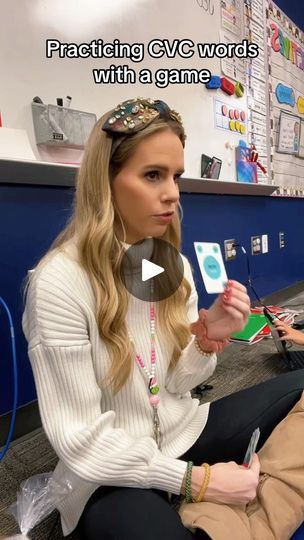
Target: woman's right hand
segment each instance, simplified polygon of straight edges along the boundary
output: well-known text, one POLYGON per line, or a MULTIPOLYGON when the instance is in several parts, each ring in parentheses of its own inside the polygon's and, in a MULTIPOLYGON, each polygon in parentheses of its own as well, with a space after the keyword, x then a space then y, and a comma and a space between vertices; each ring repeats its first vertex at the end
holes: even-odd
MULTIPOLYGON (((260 465, 258 455, 254 454, 253 462, 249 469, 232 461, 227 463, 219 463, 215 464, 210 467, 210 480, 204 497, 204 501, 235 505, 240 505, 247 504, 255 498, 259 479, 260 465)), ((191 489, 193 499, 197 498, 204 479, 205 468, 195 466, 192 471, 192 482, 191 489)))

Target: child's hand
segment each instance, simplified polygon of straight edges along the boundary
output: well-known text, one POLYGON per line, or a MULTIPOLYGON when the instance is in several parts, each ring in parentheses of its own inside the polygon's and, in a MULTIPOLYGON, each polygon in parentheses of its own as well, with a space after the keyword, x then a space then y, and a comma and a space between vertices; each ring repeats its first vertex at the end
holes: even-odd
POLYGON ((288 325, 281 321, 276 319, 274 322, 276 329, 281 331, 285 334, 279 339, 284 340, 289 340, 295 343, 300 345, 304 345, 304 334, 300 331, 292 328, 288 325))

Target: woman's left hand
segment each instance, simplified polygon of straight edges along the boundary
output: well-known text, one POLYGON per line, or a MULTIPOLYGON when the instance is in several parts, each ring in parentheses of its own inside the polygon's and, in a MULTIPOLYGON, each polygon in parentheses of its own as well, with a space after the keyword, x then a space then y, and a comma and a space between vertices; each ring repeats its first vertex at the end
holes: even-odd
POLYGON ((250 300, 245 287, 236 281, 229 280, 224 292, 215 301, 209 309, 205 320, 205 324, 207 329, 207 337, 211 340, 223 340, 229 338, 231 334, 242 330, 246 324, 250 311, 250 300))
POLYGON ((228 339, 216 340, 208 339, 207 334, 207 327, 205 322, 208 311, 202 308, 199 312, 199 319, 194 323, 190 325, 191 332, 196 336, 196 339, 202 351, 209 353, 211 352, 216 353, 221 353, 224 349, 229 343, 228 339))

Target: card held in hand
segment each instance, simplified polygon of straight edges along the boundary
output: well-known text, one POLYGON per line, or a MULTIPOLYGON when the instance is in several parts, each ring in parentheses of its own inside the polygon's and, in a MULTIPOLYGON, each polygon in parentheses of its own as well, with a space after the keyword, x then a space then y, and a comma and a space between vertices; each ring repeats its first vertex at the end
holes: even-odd
POLYGON ((257 447, 258 442, 260 435, 260 429, 256 428, 253 433, 250 440, 244 459, 243 464, 246 468, 250 468, 252 463, 253 457, 257 447))

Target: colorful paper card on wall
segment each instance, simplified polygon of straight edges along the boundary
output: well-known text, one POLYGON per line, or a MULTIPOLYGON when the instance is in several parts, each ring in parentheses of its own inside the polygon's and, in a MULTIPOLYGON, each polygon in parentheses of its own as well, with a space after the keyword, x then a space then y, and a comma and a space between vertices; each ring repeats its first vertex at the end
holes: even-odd
POLYGON ((279 83, 276 88, 276 95, 277 99, 280 104, 287 104, 291 106, 292 107, 294 107, 295 103, 295 97, 294 90, 290 87, 286 86, 281 83, 279 83))
POLYGON ((297 101, 297 106, 299 114, 304 114, 304 97, 300 96, 299 97, 297 101))

